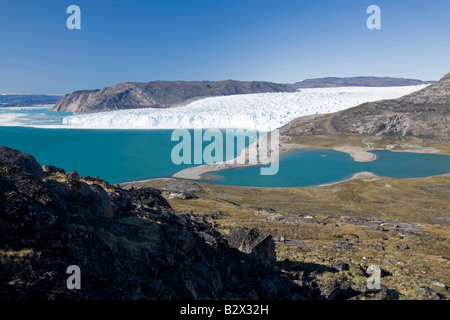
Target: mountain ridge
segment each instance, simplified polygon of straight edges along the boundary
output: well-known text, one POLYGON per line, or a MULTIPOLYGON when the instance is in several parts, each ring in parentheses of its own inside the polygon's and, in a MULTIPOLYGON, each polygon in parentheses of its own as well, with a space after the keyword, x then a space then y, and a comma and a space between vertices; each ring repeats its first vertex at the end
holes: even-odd
POLYGON ((0 94, 0 107, 14 107, 33 106, 40 105, 55 104, 64 96, 55 94, 54 95, 46 94, 0 94))
POLYGON ((142 108, 167 108, 176 106, 206 97, 253 93, 278 92, 292 92, 296 91, 290 85, 259 81, 244 82, 228 80, 224 81, 155 81, 144 83, 130 82, 124 83, 120 83, 114 86, 95 90, 86 90, 76 91, 62 98, 51 111, 70 111, 76 114, 116 110, 142 108))
POLYGON ((67 111, 78 114, 127 109, 146 108, 168 108, 186 104, 199 99, 207 97, 257 93, 284 92, 294 92, 301 88, 317 88, 347 86, 396 86, 415 85, 429 83, 419 80, 395 78, 358 77, 352 78, 333 78, 311 79, 293 84, 284 84, 262 81, 237 81, 233 80, 217 81, 153 81, 145 83, 131 82, 122 83, 101 89, 89 90, 79 90, 65 96, 53 107, 51 111, 67 111))
POLYGON ((318 78, 306 79, 302 81, 294 83, 293 85, 296 89, 307 88, 324 88, 329 87, 352 86, 365 86, 369 87, 388 86, 408 86, 424 84, 431 84, 436 81, 424 81, 416 79, 385 77, 363 76, 359 76, 357 77, 347 77, 343 78, 337 77, 332 77, 318 78))

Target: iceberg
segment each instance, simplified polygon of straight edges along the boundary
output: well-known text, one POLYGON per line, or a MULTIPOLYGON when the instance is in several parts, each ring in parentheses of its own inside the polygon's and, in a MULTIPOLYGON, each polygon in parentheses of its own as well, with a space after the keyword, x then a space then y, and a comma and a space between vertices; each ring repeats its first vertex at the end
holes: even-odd
POLYGON ((64 127, 94 129, 167 129, 218 128, 224 129, 231 128, 241 128, 268 131, 278 128, 299 117, 318 114, 332 113, 359 105, 366 102, 388 99, 394 99, 424 88, 426 84, 416 86, 392 87, 348 87, 304 89, 291 93, 270 93, 250 94, 204 98, 185 105, 167 109, 153 108, 123 110, 68 116, 63 119, 64 127))

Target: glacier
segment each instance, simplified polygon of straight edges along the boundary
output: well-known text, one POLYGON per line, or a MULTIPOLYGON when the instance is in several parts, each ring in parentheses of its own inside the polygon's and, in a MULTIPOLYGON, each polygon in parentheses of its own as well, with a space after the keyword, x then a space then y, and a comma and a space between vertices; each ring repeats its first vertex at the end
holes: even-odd
POLYGON ((162 109, 158 108, 132 109, 68 116, 63 118, 63 127, 91 129, 178 129, 207 128, 238 128, 268 131, 281 127, 296 118, 310 115, 330 113, 353 107, 366 102, 388 99, 394 99, 424 88, 426 84, 416 86, 394 87, 348 87, 304 89, 291 93, 272 93, 250 94, 204 98, 185 105, 172 108, 162 109))

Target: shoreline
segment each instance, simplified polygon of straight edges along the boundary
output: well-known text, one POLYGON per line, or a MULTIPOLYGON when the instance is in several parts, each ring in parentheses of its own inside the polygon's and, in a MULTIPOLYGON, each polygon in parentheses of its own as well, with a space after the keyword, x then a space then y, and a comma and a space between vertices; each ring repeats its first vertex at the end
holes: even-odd
MULTIPOLYGON (((347 153, 357 162, 369 162, 377 160, 377 156, 369 151, 382 150, 386 150, 394 152, 400 152, 423 153, 448 155, 435 148, 431 148, 416 146, 410 146, 411 148, 403 150, 394 150, 387 148, 382 149, 380 148, 367 149, 362 147, 344 146, 339 146, 331 148, 317 148, 308 145, 290 144, 281 144, 280 151, 280 156, 287 153, 297 150, 308 149, 315 150, 319 149, 330 150, 347 153)), ((221 163, 200 165, 179 171, 172 175, 167 177, 125 182, 119 185, 125 185, 144 184, 153 180, 159 180, 163 179, 170 180, 189 180, 202 183, 210 183, 201 176, 206 173, 215 172, 241 167, 260 165, 262 164, 230 164, 223 162, 221 163)), ((309 187, 315 187, 333 185, 339 183, 356 179, 373 179, 384 178, 374 174, 371 172, 360 172, 353 174, 350 178, 343 180, 309 187)), ((438 175, 433 175, 428 177, 445 176, 450 176, 450 172, 438 175)), ((265 187, 251 186, 250 188, 267 188, 265 187)), ((289 188, 287 187, 270 187, 273 188, 289 188)), ((305 188, 303 187, 291 187, 294 188, 305 188)), ((238 187, 242 186, 234 186, 238 187)))
POLYGON ((353 158, 355 162, 371 162, 376 160, 377 156, 373 153, 369 152, 376 150, 374 149, 366 149, 361 147, 343 146, 339 146, 337 147, 333 147, 332 149, 336 151, 343 152, 348 154, 353 158))
POLYGON ((127 188, 134 187, 138 187, 142 184, 148 183, 152 181, 161 180, 168 181, 175 180, 180 181, 187 180, 196 183, 201 183, 210 185, 214 186, 218 186, 238 188, 268 189, 293 189, 310 188, 332 186, 341 183, 359 179, 361 180, 370 181, 377 180, 385 178, 402 180, 415 179, 422 179, 438 177, 450 177, 450 173, 441 174, 424 177, 402 178, 395 178, 385 177, 379 176, 371 172, 366 171, 362 171, 354 174, 349 178, 343 180, 327 183, 317 185, 297 187, 271 187, 249 186, 220 185, 211 184, 207 182, 203 181, 193 181, 189 179, 176 178, 172 177, 167 177, 150 179, 135 181, 128 182, 118 183, 121 187, 127 188))
MULTIPOLYGON (((170 176, 172 178, 192 180, 199 180, 203 179, 202 175, 208 173, 243 167, 268 164, 266 163, 244 164, 234 164, 223 162, 219 163, 207 164, 189 168, 181 170, 170 176)), ((378 158, 376 155, 361 147, 343 146, 337 146, 339 147, 327 148, 321 148, 324 149, 333 150, 349 154, 356 162, 369 162, 374 161, 378 158)), ((294 150, 311 149, 318 149, 311 146, 294 144, 281 144, 280 148, 279 157, 294 150)), ((250 146, 244 149, 241 153, 241 155, 232 160, 236 160, 240 158, 244 152, 255 144, 251 144, 250 146)))
MULTIPOLYGON (((405 145, 406 149, 400 150, 395 150, 389 147, 383 148, 367 148, 347 145, 331 147, 328 148, 324 147, 319 148, 309 145, 291 144, 285 143, 280 143, 280 150, 279 155, 280 157, 285 154, 297 150, 303 150, 308 149, 315 150, 319 149, 328 150, 332 150, 349 154, 355 162, 371 162, 377 160, 377 155, 370 151, 384 150, 394 152, 401 152, 420 153, 450 155, 432 147, 426 147, 410 145, 405 145)), ((207 164, 180 170, 169 177, 174 178, 192 180, 201 180, 203 179, 202 175, 209 173, 243 167, 268 164, 267 163, 245 164, 230 164, 222 161, 221 163, 207 164)), ((253 144, 242 150, 244 151, 251 147, 253 144)), ((240 156, 233 159, 237 160, 240 156)))

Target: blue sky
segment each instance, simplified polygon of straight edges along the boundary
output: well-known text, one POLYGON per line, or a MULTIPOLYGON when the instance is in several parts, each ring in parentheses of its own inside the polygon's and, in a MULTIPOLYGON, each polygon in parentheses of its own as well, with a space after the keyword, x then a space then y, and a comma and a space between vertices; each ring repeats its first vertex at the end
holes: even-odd
POLYGON ((47 93, 68 93, 75 90, 100 88, 127 81, 176 80, 262 80, 287 83, 315 77, 336 76, 340 77, 366 75, 417 78, 425 80, 437 80, 450 71, 450 1, 384 0, 296 1, 286 0, 115 0, 0 0, 0 92, 47 93), (366 8, 373 4, 380 6, 382 15, 382 30, 368 30, 366 8), (67 30, 67 7, 74 4, 81 8, 82 30, 67 30))

